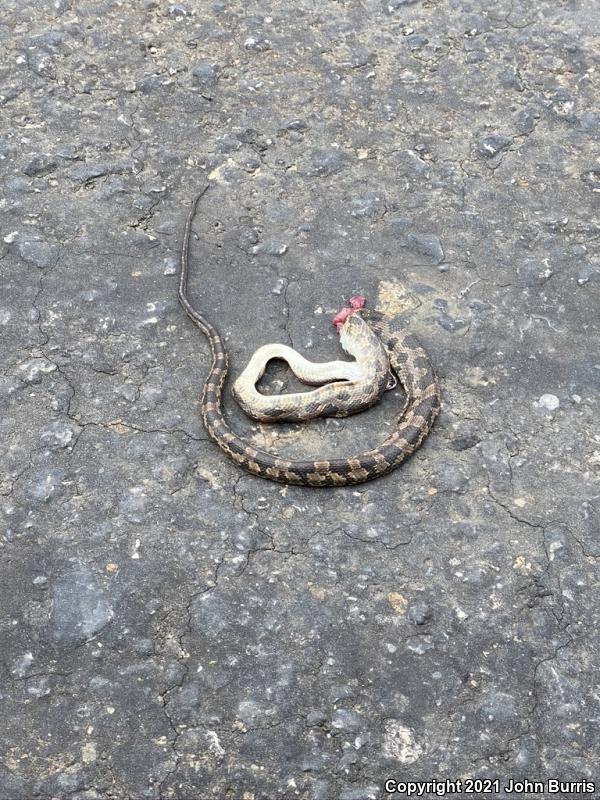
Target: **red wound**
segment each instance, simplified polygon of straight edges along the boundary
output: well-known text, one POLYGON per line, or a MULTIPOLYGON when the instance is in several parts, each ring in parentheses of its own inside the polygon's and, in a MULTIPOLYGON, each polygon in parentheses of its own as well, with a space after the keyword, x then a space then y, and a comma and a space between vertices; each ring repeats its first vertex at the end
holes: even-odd
POLYGON ((333 317, 332 322, 336 328, 338 332, 350 314, 353 313, 354 309, 347 307, 341 310, 333 317))
POLYGON ((357 295, 352 297, 348 301, 348 306, 339 311, 333 318, 332 322, 338 332, 339 332, 342 326, 350 314, 352 314, 355 310, 359 310, 365 306, 365 297, 357 295))
POLYGON ((350 298, 348 302, 349 306, 354 310, 362 309, 365 305, 366 301, 364 297, 359 295, 357 295, 350 298))

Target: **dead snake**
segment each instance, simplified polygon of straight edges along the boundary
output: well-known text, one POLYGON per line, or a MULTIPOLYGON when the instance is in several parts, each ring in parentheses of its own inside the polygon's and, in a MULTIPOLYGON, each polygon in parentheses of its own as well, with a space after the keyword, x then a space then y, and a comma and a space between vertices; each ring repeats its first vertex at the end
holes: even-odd
MULTIPOLYGON (((187 314, 209 340, 212 354, 212 364, 204 386, 201 402, 203 423, 211 439, 236 463, 255 475, 281 483, 319 487, 354 485, 385 475, 395 469, 419 447, 429 432, 440 410, 440 390, 435 374, 427 354, 413 336, 405 333, 399 320, 374 311, 358 310, 348 314, 342 326, 342 334, 367 323, 379 338, 389 357, 389 363, 406 393, 404 410, 393 432, 377 447, 349 458, 321 460, 290 460, 257 448, 234 432, 225 420, 222 410, 222 392, 228 368, 228 358, 222 337, 214 326, 193 308, 187 296, 189 264, 189 245, 192 225, 198 202, 207 190, 208 185, 195 197, 188 215, 183 238, 178 298, 187 314)), ((322 402, 323 412, 331 414, 332 410, 327 410, 322 402)), ((316 393, 328 389, 323 385, 316 393)))
POLYGON ((299 422, 326 416, 345 417, 368 408, 378 401, 384 391, 397 385, 390 371, 389 357, 380 339, 367 322, 354 311, 364 306, 364 298, 356 296, 349 301, 351 305, 338 314, 334 323, 339 330, 341 347, 355 360, 318 363, 309 361, 287 345, 277 343, 262 346, 256 350, 246 367, 232 385, 232 394, 240 406, 251 418, 264 422, 285 421, 299 422), (311 391, 266 395, 259 392, 255 386, 264 373, 267 365, 274 358, 285 361, 298 379, 307 384, 321 387, 311 391))

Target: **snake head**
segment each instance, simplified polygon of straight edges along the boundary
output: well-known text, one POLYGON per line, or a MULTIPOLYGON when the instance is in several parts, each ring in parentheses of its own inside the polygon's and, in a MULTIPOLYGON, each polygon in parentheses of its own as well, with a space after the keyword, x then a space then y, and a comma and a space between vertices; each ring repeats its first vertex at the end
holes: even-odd
POLYGON ((364 307, 365 303, 365 297, 358 295, 351 297, 348 301, 348 305, 342 309, 333 317, 332 322, 338 332, 339 333, 343 325, 352 313, 364 307))

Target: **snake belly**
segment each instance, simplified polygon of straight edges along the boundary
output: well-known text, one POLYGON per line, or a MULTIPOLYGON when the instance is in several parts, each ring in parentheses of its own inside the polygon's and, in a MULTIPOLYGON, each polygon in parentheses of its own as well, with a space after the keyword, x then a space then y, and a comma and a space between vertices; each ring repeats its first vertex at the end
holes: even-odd
POLYGON ((376 447, 356 454, 349 458, 319 459, 287 459, 255 447, 231 428, 224 417, 222 409, 222 393, 228 369, 228 357, 224 342, 217 329, 190 304, 187 295, 190 233, 198 201, 208 188, 207 185, 195 199, 189 213, 184 234, 178 295, 181 304, 188 315, 208 339, 211 348, 212 362, 202 393, 201 408, 203 422, 209 436, 231 460, 254 475, 281 483, 314 487, 328 487, 360 484, 384 475, 395 469, 417 450, 431 429, 440 409, 440 389, 428 355, 413 336, 404 332, 398 319, 388 317, 378 312, 361 310, 356 312, 375 332, 387 352, 391 366, 407 395, 404 410, 393 432, 376 447))
POLYGON ((310 362, 290 347, 282 344, 265 345, 256 351, 245 368, 232 386, 232 394, 245 413, 252 418, 265 422, 288 421, 304 421, 320 417, 345 417, 370 407, 378 401, 387 387, 390 376, 390 364, 388 355, 381 341, 370 326, 358 314, 353 313, 342 327, 340 333, 340 342, 344 350, 354 357, 355 361, 332 361, 324 363, 310 362), (256 388, 256 383, 264 373, 267 362, 274 358, 284 359, 299 379, 305 383, 319 385, 317 390, 269 395, 261 394, 256 388))

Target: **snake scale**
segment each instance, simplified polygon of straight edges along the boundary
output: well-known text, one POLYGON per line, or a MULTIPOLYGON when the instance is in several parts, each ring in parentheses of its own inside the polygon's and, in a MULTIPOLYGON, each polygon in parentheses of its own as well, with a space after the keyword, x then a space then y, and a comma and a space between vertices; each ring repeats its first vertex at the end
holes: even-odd
POLYGON ((391 376, 389 357, 379 337, 362 317, 352 312, 364 306, 364 297, 354 297, 349 301, 353 305, 338 314, 340 320, 336 325, 339 329, 341 347, 356 360, 350 361, 310 362, 290 347, 282 344, 270 344, 259 348, 232 386, 232 394, 247 415, 260 421, 304 421, 323 416, 344 417, 370 407, 377 402, 390 383, 391 376), (256 383, 264 373, 267 364, 273 357, 286 361, 294 374, 304 383, 321 386, 316 390, 274 395, 264 395, 257 390, 256 383))
MULTIPOLYGON (((359 329, 364 323, 377 335, 389 357, 389 363, 406 393, 404 410, 393 432, 377 447, 360 453, 352 457, 314 460, 284 458, 256 447, 233 431, 225 419, 222 410, 222 392, 228 369, 228 357, 224 342, 217 329, 191 305, 187 295, 189 264, 189 247, 192 224, 199 200, 207 190, 207 185, 194 199, 188 215, 183 238, 178 298, 186 313, 208 339, 211 348, 212 362, 202 393, 201 408, 203 422, 209 436, 235 463, 255 475, 281 483, 314 487, 327 487, 359 484, 387 474, 404 462, 421 444, 429 432, 440 410, 440 389, 428 355, 413 336, 405 333, 399 320, 375 311, 349 310, 341 328, 341 334, 348 333, 350 325, 359 329)), ((322 412, 331 414, 332 410, 322 404, 322 412)), ((315 393, 327 391, 327 386, 321 386, 315 393)))

